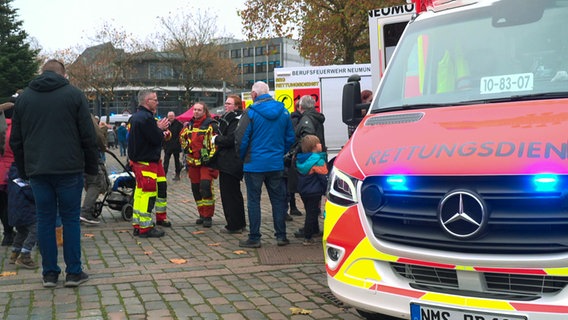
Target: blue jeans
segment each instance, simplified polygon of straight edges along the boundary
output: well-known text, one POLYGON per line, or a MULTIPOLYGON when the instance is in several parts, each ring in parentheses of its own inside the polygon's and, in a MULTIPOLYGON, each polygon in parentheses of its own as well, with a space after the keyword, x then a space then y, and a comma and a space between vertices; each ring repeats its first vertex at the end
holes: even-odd
POLYGON ((249 239, 253 241, 259 241, 261 236, 260 232, 261 216, 260 206, 262 186, 264 182, 267 189, 271 205, 276 240, 286 239, 285 209, 286 195, 286 189, 283 177, 283 171, 275 171, 273 172, 245 172, 244 176, 247 193, 247 202, 250 230, 249 239))
POLYGON ((66 266, 65 273, 70 274, 78 274, 82 272, 81 255, 81 241, 80 220, 81 198, 83 186, 83 173, 76 173, 72 174, 40 175, 29 178, 34 196, 36 205, 38 245, 42 259, 43 275, 49 272, 62 272, 57 262, 58 258, 58 251, 55 233, 56 221, 59 213, 63 227, 63 255, 66 266))
POLYGON ((127 150, 127 141, 119 141, 120 152, 120 156, 126 156, 127 150))

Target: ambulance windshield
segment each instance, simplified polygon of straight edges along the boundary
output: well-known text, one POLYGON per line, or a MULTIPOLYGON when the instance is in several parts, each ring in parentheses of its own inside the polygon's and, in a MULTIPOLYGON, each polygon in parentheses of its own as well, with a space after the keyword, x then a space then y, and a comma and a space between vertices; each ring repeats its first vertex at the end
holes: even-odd
POLYGON ((440 12, 436 18, 418 19, 409 25, 382 81, 371 111, 377 112, 385 108, 419 107, 500 101, 525 97, 568 97, 568 22, 568 0, 531 0, 527 10, 518 10, 519 6, 530 1, 505 0, 488 5, 454 12, 440 12))

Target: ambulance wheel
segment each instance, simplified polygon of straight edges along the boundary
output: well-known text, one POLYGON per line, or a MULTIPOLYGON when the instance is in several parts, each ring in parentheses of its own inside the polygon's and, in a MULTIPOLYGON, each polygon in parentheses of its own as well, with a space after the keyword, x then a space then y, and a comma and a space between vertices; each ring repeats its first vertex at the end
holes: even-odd
POLYGON ((358 310, 357 308, 357 312, 364 318, 368 320, 400 320, 400 318, 397 318, 385 315, 375 313, 371 313, 366 311, 358 310))
POLYGON ((101 201, 96 201, 94 207, 93 215, 95 218, 100 216, 102 212, 103 204, 101 201))
POLYGON ((121 212, 123 220, 127 221, 131 221, 132 220, 133 210, 132 204, 128 203, 122 207, 122 208, 121 212))

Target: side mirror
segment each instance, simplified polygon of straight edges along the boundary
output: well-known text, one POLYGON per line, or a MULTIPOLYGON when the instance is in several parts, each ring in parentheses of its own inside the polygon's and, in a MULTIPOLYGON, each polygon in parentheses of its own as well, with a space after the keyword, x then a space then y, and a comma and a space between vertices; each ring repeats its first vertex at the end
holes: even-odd
POLYGON ((360 82, 361 78, 358 74, 354 74, 348 78, 348 82, 344 85, 343 89, 342 102, 342 120, 346 125, 356 126, 362 119, 360 108, 357 112, 356 106, 361 104, 361 97, 360 82))

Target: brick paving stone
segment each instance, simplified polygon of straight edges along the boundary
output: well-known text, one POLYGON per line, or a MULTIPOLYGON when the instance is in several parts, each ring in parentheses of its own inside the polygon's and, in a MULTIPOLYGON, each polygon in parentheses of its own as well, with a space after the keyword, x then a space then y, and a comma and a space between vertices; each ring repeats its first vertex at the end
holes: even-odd
POLYGON ((224 314, 230 313, 234 313, 236 310, 235 306, 229 304, 217 305, 213 304, 213 310, 218 314, 223 315, 223 319, 224 318, 224 314))

